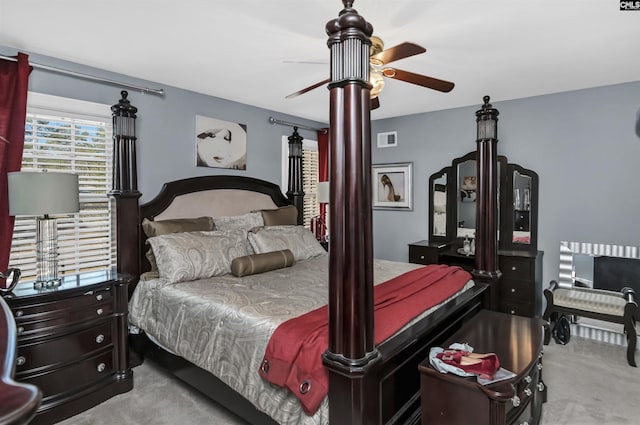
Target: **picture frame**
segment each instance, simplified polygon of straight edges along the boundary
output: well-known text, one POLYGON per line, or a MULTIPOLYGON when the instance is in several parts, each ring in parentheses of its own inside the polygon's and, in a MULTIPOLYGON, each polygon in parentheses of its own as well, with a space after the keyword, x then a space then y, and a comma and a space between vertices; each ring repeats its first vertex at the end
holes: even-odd
POLYGON ((223 168, 241 170, 246 170, 247 162, 247 125, 236 123, 199 115, 196 115, 195 130, 195 137, 196 167, 223 168))
POLYGON ((387 210, 412 210, 412 162, 405 163, 376 164, 372 165, 372 206, 374 209, 387 210))

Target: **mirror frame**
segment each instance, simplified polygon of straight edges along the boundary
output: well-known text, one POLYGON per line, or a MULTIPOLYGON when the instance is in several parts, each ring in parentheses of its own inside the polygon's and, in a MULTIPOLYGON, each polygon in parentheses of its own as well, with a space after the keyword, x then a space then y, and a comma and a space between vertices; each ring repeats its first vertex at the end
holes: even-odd
MULTIPOLYGON (((453 159, 450 165, 443 168, 429 177, 428 195, 429 201, 428 216, 429 228, 429 241, 448 243, 454 241, 460 242, 463 238, 457 236, 458 220, 458 185, 459 181, 458 170, 458 165, 469 160, 476 160, 477 152, 472 151, 462 156, 453 159), (447 193, 446 197, 447 201, 446 236, 442 236, 434 235, 434 198, 433 189, 434 181, 447 174, 447 193)), ((506 217, 509 212, 507 209, 508 202, 512 203, 511 196, 503 196, 506 190, 508 170, 508 159, 504 156, 498 155, 497 159, 499 172, 498 179, 499 190, 498 203, 498 219, 497 228, 500 229, 500 234, 504 233, 506 217)), ((518 250, 524 250, 523 246, 518 246, 518 250)), ((501 242, 499 240, 499 247, 502 248, 501 242)))
POLYGON ((537 251, 538 227, 538 203, 539 181, 537 173, 531 170, 524 168, 517 164, 509 163, 507 166, 507 176, 505 188, 507 202, 505 208, 506 213, 500 227, 505 231, 505 238, 501 238, 500 243, 501 248, 509 250, 526 250, 537 251), (513 238, 515 223, 514 217, 515 213, 514 198, 514 177, 515 172, 531 178, 529 218, 530 224, 530 244, 513 243, 513 238))
POLYGON ((594 256, 602 256, 623 258, 636 259, 640 259, 640 247, 634 246, 613 245, 562 241, 560 244, 559 276, 558 283, 560 287, 569 288, 573 287, 574 281, 574 254, 582 254, 594 256))

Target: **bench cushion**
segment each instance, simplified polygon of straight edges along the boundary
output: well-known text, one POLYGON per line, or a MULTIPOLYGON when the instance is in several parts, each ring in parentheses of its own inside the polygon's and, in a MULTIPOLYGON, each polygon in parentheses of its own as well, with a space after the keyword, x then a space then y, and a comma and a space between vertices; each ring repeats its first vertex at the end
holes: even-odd
POLYGON ((626 302, 620 293, 603 290, 574 288, 570 289, 562 288, 558 288, 553 293, 553 302, 555 306, 568 308, 615 316, 623 317, 626 302))

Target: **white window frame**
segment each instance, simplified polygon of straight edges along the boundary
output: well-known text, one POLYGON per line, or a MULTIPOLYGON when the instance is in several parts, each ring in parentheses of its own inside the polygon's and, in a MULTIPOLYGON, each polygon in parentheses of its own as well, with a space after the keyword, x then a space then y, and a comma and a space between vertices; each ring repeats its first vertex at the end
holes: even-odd
MULTIPOLYGON (((29 123, 33 115, 46 116, 63 120, 72 119, 77 126, 83 121, 104 123, 104 153, 99 156, 105 158, 104 179, 98 174, 97 179, 80 177, 80 197, 81 211, 77 214, 58 216, 59 264, 59 275, 72 274, 87 271, 109 269, 115 267, 115 236, 113 218, 113 204, 106 196, 111 187, 112 165, 112 130, 110 105, 32 92, 29 91, 27 101, 27 115, 29 123), (104 209, 82 209, 96 203, 105 203, 108 215, 104 218, 104 209), (105 191, 102 195, 102 184, 95 187, 96 181, 103 181, 105 191)), ((35 217, 25 217, 17 216, 14 237, 10 261, 10 266, 20 268, 24 279, 29 280, 36 276, 35 230, 35 217)), ((45 169, 44 161, 39 163, 36 156, 25 154, 24 159, 35 157, 27 166, 23 160, 22 172, 45 169)), ((65 159, 71 158, 71 165, 68 171, 76 171, 74 161, 91 158, 90 155, 76 155, 72 152, 65 159)))
MULTIPOLYGON (((286 194, 288 187, 289 150, 289 143, 288 136, 282 136, 281 163, 281 191, 286 194)), ((306 190, 304 200, 305 206, 309 206, 308 202, 314 202, 317 198, 317 190, 318 176, 315 176, 315 179, 312 179, 307 182, 311 187, 306 190)), ((318 151, 318 144, 317 140, 313 140, 303 139, 302 146, 303 151, 318 151)), ((308 228, 311 216, 317 216, 319 213, 319 205, 316 201, 313 210, 313 214, 310 216, 305 216, 305 224, 308 228)), ((303 168, 303 174, 305 171, 304 166, 303 168)))

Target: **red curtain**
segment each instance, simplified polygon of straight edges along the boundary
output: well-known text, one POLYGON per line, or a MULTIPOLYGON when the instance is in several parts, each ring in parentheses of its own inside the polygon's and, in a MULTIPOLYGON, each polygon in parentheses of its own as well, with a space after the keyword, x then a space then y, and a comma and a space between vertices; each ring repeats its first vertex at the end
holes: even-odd
MULTIPOLYGON (((325 182, 329 180, 329 128, 319 130, 317 134, 318 140, 318 170, 319 182, 325 182)), ((326 221, 326 210, 327 204, 320 204, 320 215, 324 228, 326 221)), ((323 231, 323 235, 326 235, 326 227, 323 231)))
MULTIPOLYGON (((9 172, 20 170, 23 152, 27 98, 28 80, 31 69, 28 62, 28 55, 19 52, 16 62, 0 59, 0 271, 5 272, 8 267, 13 230, 14 218, 9 216, 8 203, 7 176, 9 172)), ((6 287, 6 282, 0 282, 0 286, 6 287)))

